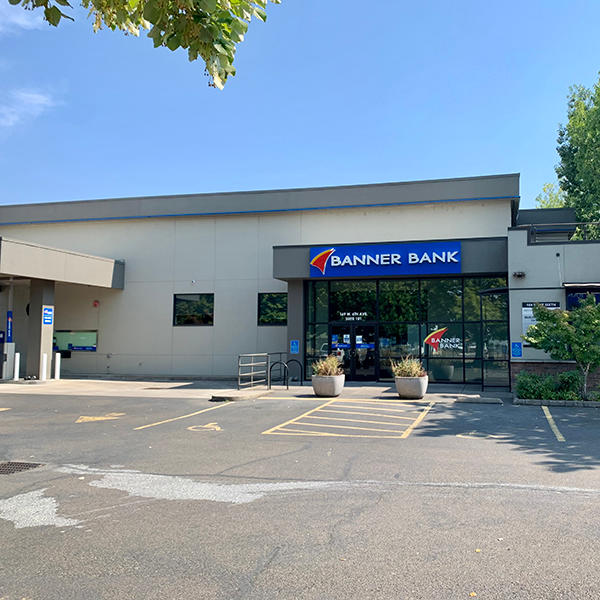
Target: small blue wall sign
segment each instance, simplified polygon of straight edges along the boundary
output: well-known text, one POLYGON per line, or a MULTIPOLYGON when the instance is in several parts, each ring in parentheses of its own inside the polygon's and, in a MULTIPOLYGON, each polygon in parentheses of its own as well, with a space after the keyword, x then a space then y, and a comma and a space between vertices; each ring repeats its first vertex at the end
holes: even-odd
POLYGON ((299 340, 290 340, 290 354, 299 354, 299 340))
POLYGON ((10 310, 7 311, 6 320, 6 341, 10 343, 11 342, 13 342, 13 312, 10 310))
POLYGON ((522 343, 520 342, 512 342, 511 347, 511 356, 514 358, 521 358, 522 356, 522 343))
POLYGON ((42 324, 45 325, 53 325, 53 320, 54 308, 50 306, 45 306, 43 307, 42 316, 42 324))

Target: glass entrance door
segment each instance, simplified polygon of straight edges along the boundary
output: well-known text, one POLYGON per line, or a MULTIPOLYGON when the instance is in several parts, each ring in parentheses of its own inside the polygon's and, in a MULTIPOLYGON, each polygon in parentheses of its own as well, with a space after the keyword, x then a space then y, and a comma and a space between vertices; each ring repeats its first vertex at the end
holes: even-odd
POLYGON ((374 325, 342 323, 338 324, 334 323, 330 325, 329 340, 331 353, 337 356, 338 360, 343 367, 348 380, 376 380, 376 329, 374 325))

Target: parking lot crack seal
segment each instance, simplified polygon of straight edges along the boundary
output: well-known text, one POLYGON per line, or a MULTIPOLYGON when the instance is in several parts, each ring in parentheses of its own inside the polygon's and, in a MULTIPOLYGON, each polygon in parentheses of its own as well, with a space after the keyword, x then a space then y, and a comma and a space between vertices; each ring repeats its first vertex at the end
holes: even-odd
POLYGON ((258 483, 228 484, 198 481, 178 476, 149 474, 133 470, 117 469, 116 470, 91 468, 84 465, 66 465, 55 469, 60 472, 76 474, 98 476, 87 482, 89 486, 124 491, 133 496, 166 500, 204 500, 237 504, 252 502, 270 494, 340 488, 343 485, 336 481, 291 481, 272 483, 258 483))
POLYGON ((9 498, 0 500, 0 518, 8 521, 12 521, 17 529, 30 527, 49 526, 61 527, 78 525, 79 521, 74 519, 66 518, 57 515, 58 505, 57 501, 53 498, 44 496, 45 489, 40 489, 34 491, 16 495, 9 498))

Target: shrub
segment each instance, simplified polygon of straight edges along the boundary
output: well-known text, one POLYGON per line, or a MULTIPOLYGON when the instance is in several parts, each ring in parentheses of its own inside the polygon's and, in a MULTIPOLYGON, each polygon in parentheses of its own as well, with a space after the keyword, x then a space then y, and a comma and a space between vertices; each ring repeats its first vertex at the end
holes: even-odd
POLYGON ((582 399, 581 394, 581 387, 582 375, 576 371, 570 371, 561 373, 556 376, 541 376, 536 374, 525 372, 518 373, 516 384, 517 397, 527 399, 580 401, 582 399))
POLYGON ((557 390, 564 392, 573 392, 578 395, 582 387, 582 382, 583 378, 580 372, 573 370, 560 373, 557 378, 557 390))
POLYGON ((391 368, 395 377, 421 377, 427 374, 426 373, 420 360, 407 355, 399 361, 391 360, 391 368))
POLYGON ((319 360, 313 363, 312 366, 313 374, 320 376, 335 376, 344 374, 343 368, 335 355, 330 355, 325 358, 319 360))
POLYGON ((553 376, 542 376, 535 374, 526 372, 522 372, 517 375, 516 384, 516 391, 519 398, 530 399, 549 399, 549 397, 555 390, 555 384, 553 376))

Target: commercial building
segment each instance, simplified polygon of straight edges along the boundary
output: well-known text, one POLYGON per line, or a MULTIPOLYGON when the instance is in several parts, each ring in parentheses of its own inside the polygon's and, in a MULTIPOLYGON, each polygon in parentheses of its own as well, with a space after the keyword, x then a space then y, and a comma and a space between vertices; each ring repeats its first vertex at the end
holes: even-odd
POLYGON ((571 215, 549 211, 519 211, 519 178, 518 174, 416 182, 253 192, 131 198, 74 202, 0 206, 0 318, 7 317, 7 342, 14 341, 21 358, 21 376, 50 376, 52 351, 61 352, 63 373, 93 375, 235 377, 239 353, 282 352, 301 361, 309 377, 311 361, 332 352, 340 358, 350 379, 379 380, 390 378, 389 360, 408 354, 422 358, 433 380, 509 387, 512 373, 523 366, 547 364, 547 356, 521 345, 523 303, 545 301, 567 306, 566 289, 579 294, 597 281, 598 245, 572 242, 573 226, 556 226, 557 219, 574 221, 571 215))

